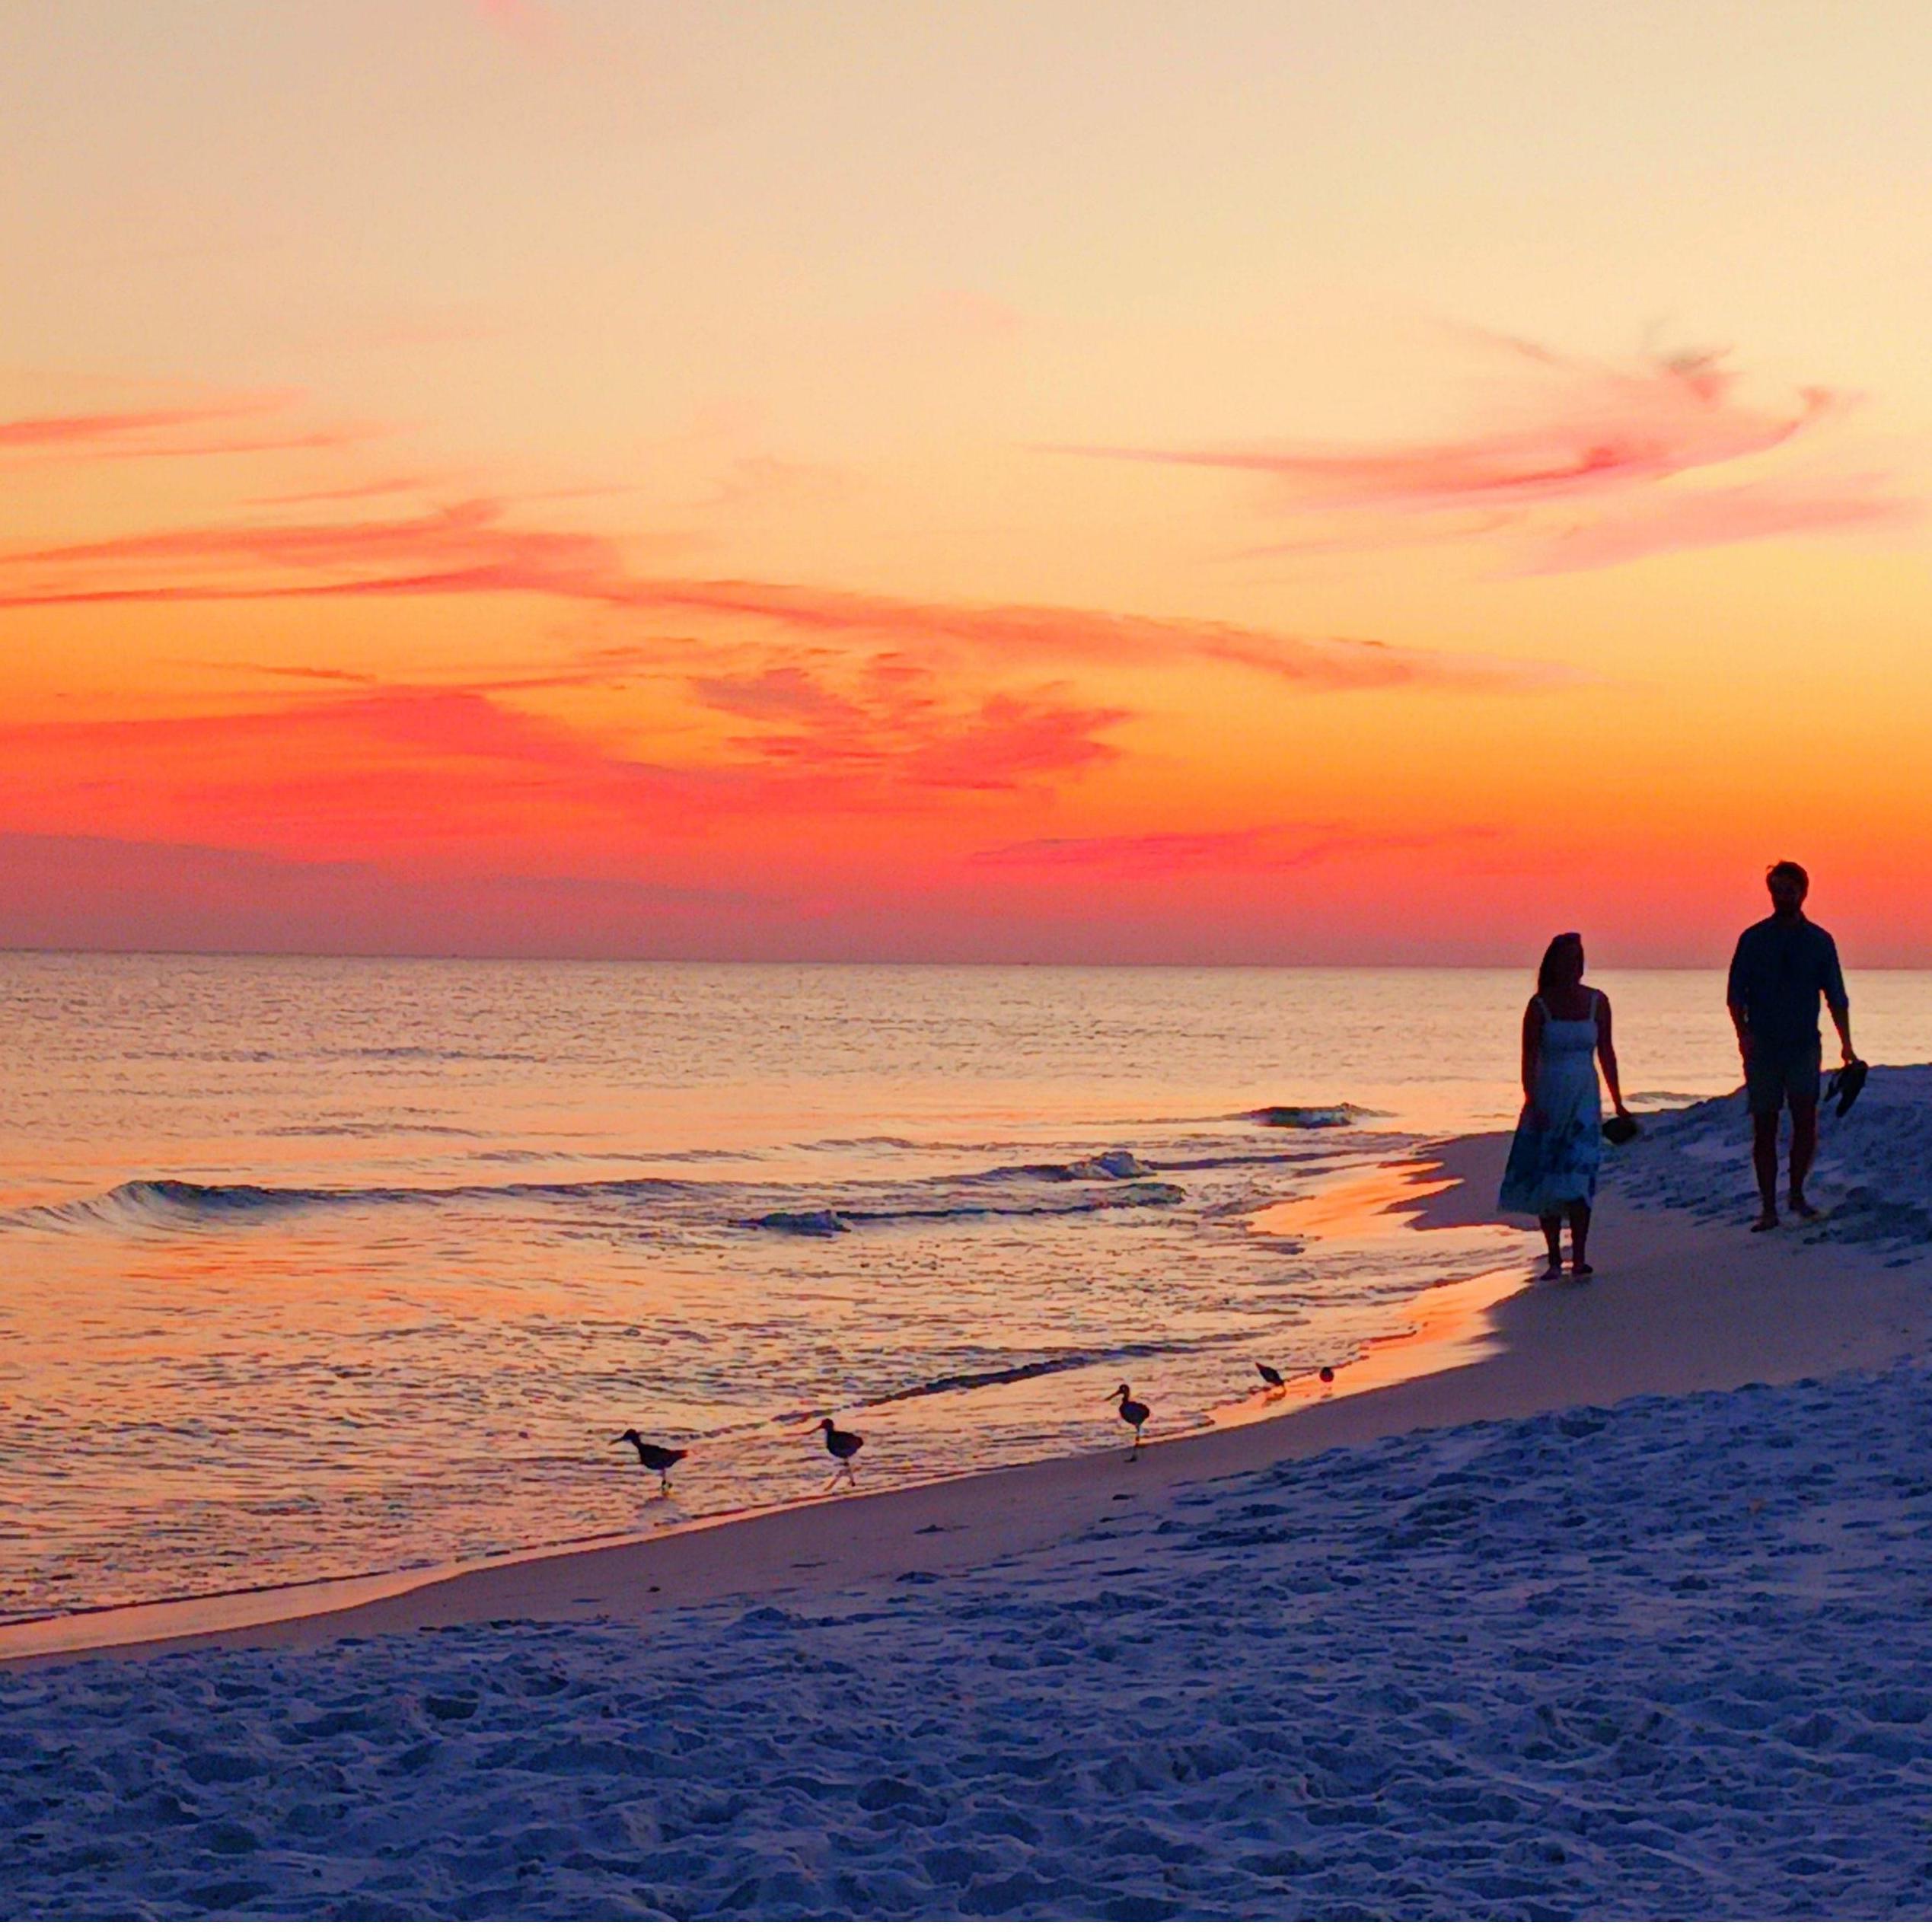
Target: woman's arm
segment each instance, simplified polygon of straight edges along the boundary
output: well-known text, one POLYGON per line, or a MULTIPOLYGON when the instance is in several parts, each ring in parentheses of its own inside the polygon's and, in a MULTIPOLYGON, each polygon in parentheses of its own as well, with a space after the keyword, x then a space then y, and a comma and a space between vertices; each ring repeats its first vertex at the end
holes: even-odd
POLYGON ((1628 1113, 1621 1092, 1618 1065, 1613 1041, 1612 1009, 1608 997, 1599 993, 1597 996, 1597 1044, 1599 1057, 1616 1114, 1621 1116, 1628 1113))
POLYGON ((1533 999, 1526 1004, 1522 1024, 1521 1076, 1526 1108, 1533 1114, 1536 1109, 1535 1086, 1544 1014, 1540 1001, 1533 999))

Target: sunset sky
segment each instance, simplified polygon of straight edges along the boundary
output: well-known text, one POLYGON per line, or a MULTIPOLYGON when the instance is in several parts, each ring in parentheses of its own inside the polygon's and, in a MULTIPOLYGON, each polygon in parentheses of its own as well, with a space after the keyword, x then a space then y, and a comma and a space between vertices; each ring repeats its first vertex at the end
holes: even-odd
POLYGON ((1764 865, 1798 856, 1851 963, 1932 965, 1932 8, 1916 0, 1016 0, 1012 5, 619 0, 65 0, 0 14, 0 945, 746 958, 1505 962, 1576 926, 1605 962, 1708 963, 1761 908, 1764 865))

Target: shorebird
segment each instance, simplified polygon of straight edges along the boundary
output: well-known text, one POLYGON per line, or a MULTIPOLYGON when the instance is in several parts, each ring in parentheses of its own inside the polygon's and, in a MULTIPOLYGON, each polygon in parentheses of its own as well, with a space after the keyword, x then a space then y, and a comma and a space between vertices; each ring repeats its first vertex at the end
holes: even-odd
POLYGON ((1335 1372, 1332 1367, 1325 1366, 1318 1371, 1318 1379, 1325 1385, 1332 1384, 1335 1378, 1335 1372))
POLYGON ((671 1471, 688 1455, 688 1451, 667 1447, 643 1439, 635 1429, 630 1429, 611 1439, 614 1442, 627 1442, 635 1447, 642 1467, 660 1475, 660 1494, 667 1494, 669 1490, 671 1471))
POLYGON ((1267 1363, 1258 1361, 1255 1365, 1264 1385, 1269 1390, 1280 1390, 1285 1386, 1284 1377, 1278 1369, 1267 1363))
POLYGON ((839 1430, 831 1418, 827 1417, 818 1425, 824 1431, 825 1449, 841 1465, 827 1487, 835 1487, 841 1478, 856 1486, 851 1462, 862 1447, 865 1438, 857 1433, 839 1430))
POLYGON ((1129 1385, 1123 1382, 1109 1399, 1119 1398, 1118 1413, 1123 1423, 1133 1428, 1134 1433, 1133 1446, 1127 1460, 1137 1460, 1143 1428, 1149 1418, 1151 1411, 1146 1404, 1132 1398, 1129 1385))

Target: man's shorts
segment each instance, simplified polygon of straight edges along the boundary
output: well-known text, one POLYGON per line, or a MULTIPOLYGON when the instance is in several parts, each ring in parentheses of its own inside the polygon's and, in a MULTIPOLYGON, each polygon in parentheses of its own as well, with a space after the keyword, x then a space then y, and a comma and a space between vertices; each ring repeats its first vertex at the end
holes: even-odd
POLYGON ((1819 1097, 1822 1057, 1822 1040, 1816 1035, 1800 1043, 1768 1043, 1753 1039, 1750 1043, 1746 1082, 1749 1109, 1753 1117, 1776 1117, 1787 1103, 1816 1105, 1819 1097))

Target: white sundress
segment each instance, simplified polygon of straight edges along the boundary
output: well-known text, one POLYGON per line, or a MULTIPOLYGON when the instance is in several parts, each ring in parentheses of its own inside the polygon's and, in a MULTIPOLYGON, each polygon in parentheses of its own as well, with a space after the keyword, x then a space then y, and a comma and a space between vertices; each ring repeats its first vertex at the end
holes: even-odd
POLYGON ((1554 1018, 1538 994, 1545 1018, 1535 1074, 1535 1096, 1543 1124, 1533 1127, 1526 1105, 1516 1130, 1499 1195, 1499 1207, 1504 1211, 1542 1216, 1572 1203, 1593 1201, 1602 1157, 1602 1102, 1596 1064, 1599 996, 1593 991, 1587 1017, 1567 1021, 1554 1018))

